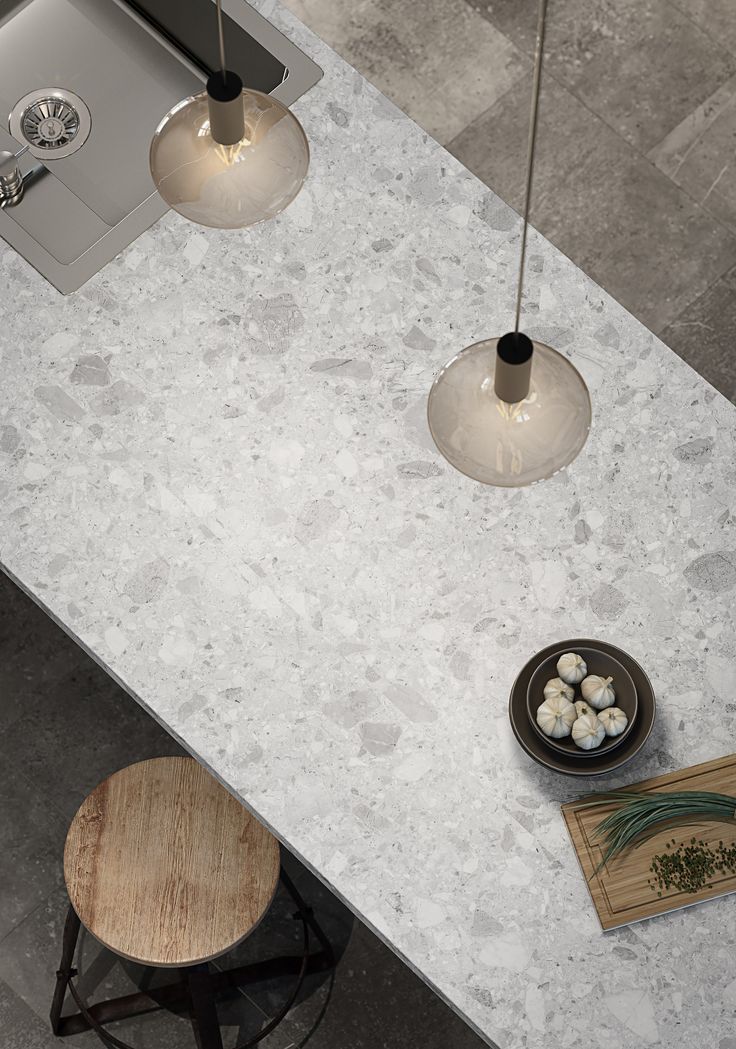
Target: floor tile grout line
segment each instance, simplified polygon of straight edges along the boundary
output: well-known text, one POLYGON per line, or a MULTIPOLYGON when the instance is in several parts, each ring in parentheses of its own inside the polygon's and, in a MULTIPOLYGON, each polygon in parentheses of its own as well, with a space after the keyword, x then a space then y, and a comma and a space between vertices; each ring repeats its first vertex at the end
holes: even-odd
MULTIPOLYGON (((533 72, 533 62, 531 57, 524 51, 516 47, 517 52, 525 61, 527 68, 525 68, 509 87, 496 98, 493 103, 471 120, 450 139, 445 142, 438 143, 449 152, 451 152, 450 145, 475 124, 482 120, 496 106, 516 90, 525 77, 533 72)), ((410 119, 414 119, 408 112, 407 115, 410 119)))
POLYGON ((663 332, 669 327, 676 325, 685 312, 696 305, 702 298, 712 290, 715 285, 726 278, 732 271, 736 276, 736 263, 734 263, 718 276, 711 281, 701 293, 694 298, 686 305, 661 329, 663 332))
POLYGON ((10 936, 14 935, 25 922, 40 909, 46 906, 51 900, 54 894, 50 893, 36 904, 24 915, 7 930, 0 938, 0 947, 7 941, 10 936))
POLYGON ((661 338, 660 332, 664 331, 681 317, 684 312, 692 307, 718 283, 726 277, 732 270, 736 270, 736 259, 734 259, 718 274, 710 281, 703 290, 686 301, 683 306, 674 317, 670 319, 667 323, 654 332, 657 337, 661 338))
POLYGON ((693 18, 689 11, 685 9, 675 0, 668 0, 669 4, 673 7, 688 21, 701 32, 716 46, 732 57, 736 60, 736 51, 729 46, 725 45, 710 33, 711 32, 693 18))
POLYGON ((719 218, 711 209, 706 202, 707 196, 699 205, 713 220, 730 232, 736 238, 736 219, 733 226, 719 218))
POLYGON ((736 71, 728 79, 721 84, 700 104, 660 139, 647 153, 648 157, 661 151, 665 143, 697 113, 705 110, 713 104, 713 99, 731 83, 734 87, 734 93, 730 95, 729 100, 722 106, 716 109, 712 117, 706 125, 701 128, 680 158, 675 171, 675 175, 679 172, 691 153, 701 143, 703 138, 718 120, 731 106, 736 105, 736 71))

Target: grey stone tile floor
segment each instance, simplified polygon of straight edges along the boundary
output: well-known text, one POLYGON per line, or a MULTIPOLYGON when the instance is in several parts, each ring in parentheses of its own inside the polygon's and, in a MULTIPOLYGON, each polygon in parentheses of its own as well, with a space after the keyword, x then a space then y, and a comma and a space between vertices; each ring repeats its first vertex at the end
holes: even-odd
MULTIPOLYGON (((736 4, 733 0, 550 0, 547 62, 544 81, 533 224, 731 400, 736 399, 736 4)), ((134 760, 178 751, 177 744, 6 578, 0 574, 0 1028, 6 1049, 44 1049, 63 1044, 51 1036, 47 1016, 65 906, 61 861, 67 822, 84 796, 104 776, 134 760)), ((518 211, 525 150, 536 0, 396 0, 285 0, 294 12, 518 211)), ((333 988, 323 980, 310 984, 287 1022, 264 1042, 265 1049, 289 1049, 307 1043, 314 1049, 478 1049, 483 1044, 432 992, 291 857, 291 871, 315 903, 342 955, 333 988)), ((92 996, 124 993, 140 976, 87 938, 82 951, 82 985, 92 996)), ((286 989, 276 984, 239 996, 223 1009, 229 1045, 260 1028, 286 989)), ((193 1045, 185 1018, 164 1013, 123 1024, 114 1032, 144 1049, 193 1045)), ((270 919, 238 953, 278 950, 296 936, 281 900, 270 919)), ((98 1044, 88 1033, 65 1043, 73 1048, 98 1044)))
MULTIPOLYGON (((4 1049, 89 1049, 99 1043, 92 1032, 59 1041, 50 1033, 48 1014, 67 903, 62 868, 64 839, 70 819, 89 790, 114 770, 147 757, 181 752, 177 743, 58 628, 36 605, 0 571, 0 1046, 4 1049)), ((340 958, 333 986, 323 977, 309 981, 288 1019, 261 1043, 265 1049, 291 1049, 308 1044, 311 1049, 477 1049, 484 1045, 448 1007, 294 858, 284 852, 283 861, 313 907, 340 958)), ((255 1034, 278 1009, 289 990, 288 981, 275 981, 235 996, 220 1008, 226 1048, 255 1034)), ((91 1001, 131 992, 140 982, 141 970, 120 961, 87 935, 81 942, 80 985, 91 1001)), ((280 894, 263 924, 224 963, 234 965, 299 949, 299 928, 291 917, 290 901, 280 894)), ((187 1018, 163 1012, 112 1025, 111 1032, 140 1049, 186 1049, 195 1045, 187 1018)))
MULTIPOLYGON (((736 399, 736 306, 736 2, 732 0, 550 0, 532 222, 543 234, 731 400, 736 399)), ((355 0, 349 5, 330 0, 284 0, 294 12, 518 212, 521 206, 537 0, 355 0)))

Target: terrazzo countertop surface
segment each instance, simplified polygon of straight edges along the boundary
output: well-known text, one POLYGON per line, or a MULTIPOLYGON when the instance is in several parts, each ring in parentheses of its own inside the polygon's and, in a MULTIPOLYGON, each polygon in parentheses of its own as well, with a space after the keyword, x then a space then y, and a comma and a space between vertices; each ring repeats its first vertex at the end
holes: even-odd
POLYGON ((732 752, 736 725, 736 410, 540 236, 532 235, 525 330, 571 356, 590 386, 594 407, 593 433, 577 462, 549 482, 516 491, 484 488, 453 471, 434 449, 425 424, 426 393, 441 363, 469 342, 509 328, 520 230, 518 217, 298 22, 269 0, 259 8, 324 67, 326 77, 295 107, 311 140, 313 161, 308 184, 281 218, 252 232, 208 232, 170 214, 77 293, 64 299, 9 248, 0 244, 0 560, 3 566, 158 719, 227 784, 483 1035, 503 1049, 733 1048, 736 1005, 736 907, 729 897, 607 934, 601 932, 558 807, 586 786, 541 770, 518 749, 507 718, 507 698, 516 672, 535 650, 565 636, 596 636, 627 648, 648 670, 659 699, 659 719, 646 749, 611 786, 732 752))

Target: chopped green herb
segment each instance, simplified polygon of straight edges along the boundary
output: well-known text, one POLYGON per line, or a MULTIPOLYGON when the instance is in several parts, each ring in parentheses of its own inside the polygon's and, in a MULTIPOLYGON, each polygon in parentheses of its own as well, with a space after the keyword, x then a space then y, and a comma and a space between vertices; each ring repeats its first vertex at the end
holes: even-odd
MULTIPOLYGON (((660 890, 695 893, 704 887, 713 888, 712 879, 715 874, 736 873, 736 843, 730 847, 724 846, 722 841, 712 846, 692 838, 690 844, 681 844, 675 850, 654 856, 650 870, 654 873, 656 883, 660 890)), ((649 879, 653 892, 655 887, 649 879)), ((658 891, 657 895, 661 896, 663 891, 658 891)))

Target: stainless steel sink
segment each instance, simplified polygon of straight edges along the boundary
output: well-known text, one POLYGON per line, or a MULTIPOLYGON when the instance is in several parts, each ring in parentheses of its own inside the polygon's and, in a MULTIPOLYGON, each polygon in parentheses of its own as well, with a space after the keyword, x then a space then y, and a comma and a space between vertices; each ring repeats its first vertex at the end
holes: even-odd
MULTIPOLYGON (((218 59, 214 2, 205 0, 0 0, 0 150, 16 153, 28 147, 18 162, 22 175, 36 169, 20 202, 0 210, 0 234, 64 294, 76 289, 168 210, 153 188, 147 163, 151 137, 162 116, 183 98, 200 90, 218 59)), ((321 77, 321 69, 242 0, 223 0, 228 65, 240 74, 246 85, 273 94, 289 106, 321 77)))

